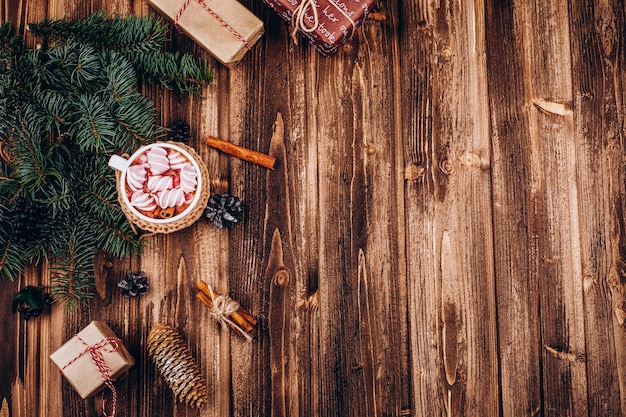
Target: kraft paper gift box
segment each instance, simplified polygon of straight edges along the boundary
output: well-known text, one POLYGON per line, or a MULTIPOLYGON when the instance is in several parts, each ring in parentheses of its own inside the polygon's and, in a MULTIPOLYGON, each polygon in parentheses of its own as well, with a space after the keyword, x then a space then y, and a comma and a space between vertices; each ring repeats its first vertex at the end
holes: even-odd
POLYGON ((98 350, 101 354, 105 364, 109 367, 111 380, 115 380, 134 365, 134 360, 120 341, 105 322, 99 321, 93 321, 51 355, 51 360, 58 366, 64 376, 83 399, 97 394, 106 387, 105 382, 89 351, 88 346, 98 350))
POLYGON ((264 33, 263 22, 236 0, 149 0, 148 3, 157 10, 171 19, 179 29, 205 49, 214 57, 230 69, 238 63, 264 33))
POLYGON ((353 36, 355 30, 364 21, 374 4, 374 0, 263 0, 268 6, 279 14, 284 20, 291 22, 292 37, 297 41, 296 32, 310 41, 317 50, 324 56, 328 56, 334 53, 353 36))

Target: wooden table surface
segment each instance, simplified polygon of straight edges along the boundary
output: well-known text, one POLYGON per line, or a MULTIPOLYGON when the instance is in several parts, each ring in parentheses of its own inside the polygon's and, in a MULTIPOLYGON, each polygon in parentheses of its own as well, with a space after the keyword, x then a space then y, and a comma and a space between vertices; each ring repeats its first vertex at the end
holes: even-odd
MULTIPOLYGON (((117 383, 117 416, 626 416, 626 154, 626 14, 624 0, 532 0, 378 1, 373 14, 336 55, 324 59, 307 42, 291 43, 288 25, 259 0, 241 2, 264 22, 266 33, 235 69, 226 69, 185 36, 172 31, 172 49, 202 54, 211 61, 216 76, 202 100, 180 97, 154 85, 141 90, 157 104, 159 125, 183 118, 192 126, 191 144, 207 164, 211 181, 245 201, 246 215, 233 229, 218 229, 203 220, 180 232, 150 236, 141 259, 96 258, 96 289, 90 305, 70 312, 55 304, 51 313, 25 322, 11 312, 11 299, 25 285, 49 283, 46 267, 33 267, 13 282, 1 281, 0 416, 98 416, 103 394, 82 401, 48 356, 92 320, 107 321, 137 362, 117 383), (147 334, 156 321, 178 328, 208 380, 209 401, 200 411, 178 403, 146 353, 147 334), (231 296, 260 320, 251 342, 218 324, 195 298, 195 284, 200 278, 231 296), (274 171, 234 158, 202 145, 209 134, 278 158, 274 171), (142 298, 123 298, 117 286, 126 270, 145 271, 152 287, 142 298)), ((157 14, 144 0, 1 0, 0 19, 13 21, 23 33, 26 24, 47 17, 83 17, 102 8, 123 15, 157 14)))

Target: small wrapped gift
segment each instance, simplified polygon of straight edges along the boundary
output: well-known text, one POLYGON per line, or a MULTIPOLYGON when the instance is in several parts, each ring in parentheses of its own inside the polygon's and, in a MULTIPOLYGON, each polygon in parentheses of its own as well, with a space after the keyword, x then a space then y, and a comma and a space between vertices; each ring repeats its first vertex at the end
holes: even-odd
POLYGON ((263 0, 270 8, 274 10, 284 19, 292 23, 292 37, 297 44, 297 32, 308 39, 323 56, 327 56, 336 52, 353 34, 355 30, 367 16, 375 0, 263 0))
POLYGON ((113 400, 116 397, 112 382, 134 365, 134 361, 120 340, 115 335, 106 323, 99 321, 93 321, 57 350, 49 356, 70 383, 82 398, 87 398, 96 394, 106 387, 110 387, 113 394, 113 400))
POLYGON ((149 0, 150 5, 174 21, 175 26, 185 33, 225 66, 231 68, 243 58, 245 54, 256 42, 264 32, 263 22, 237 1, 233 0, 149 0))

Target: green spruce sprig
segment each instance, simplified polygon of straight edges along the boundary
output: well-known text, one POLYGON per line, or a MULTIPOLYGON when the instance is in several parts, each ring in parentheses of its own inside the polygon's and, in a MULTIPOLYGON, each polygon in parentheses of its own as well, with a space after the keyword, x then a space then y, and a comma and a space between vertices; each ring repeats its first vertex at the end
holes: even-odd
POLYGON ((41 38, 41 47, 27 49, 11 23, 0 23, 0 163, 0 278, 14 279, 22 273, 27 265, 46 261, 50 267, 53 295, 71 307, 92 297, 94 281, 93 259, 101 250, 118 257, 140 254, 143 248, 142 236, 132 227, 118 204, 115 174, 106 163, 113 152, 131 153, 140 146, 155 141, 163 132, 157 127, 154 104, 140 93, 141 80, 157 81, 168 88, 199 95, 203 86, 211 82, 212 74, 207 62, 192 55, 166 52, 163 48, 167 38, 167 28, 158 18, 129 16, 122 18, 101 12, 79 20, 46 20, 29 26, 30 31, 41 38))
POLYGON ((160 19, 131 16, 123 18, 111 16, 104 12, 94 14, 83 20, 45 20, 38 24, 28 25, 31 32, 50 41, 62 42, 69 38, 77 40, 82 44, 119 53, 131 62, 144 79, 161 83, 167 88, 198 95, 202 87, 212 80, 212 71, 206 60, 191 54, 185 53, 163 51, 163 47, 167 40, 167 27, 160 19))

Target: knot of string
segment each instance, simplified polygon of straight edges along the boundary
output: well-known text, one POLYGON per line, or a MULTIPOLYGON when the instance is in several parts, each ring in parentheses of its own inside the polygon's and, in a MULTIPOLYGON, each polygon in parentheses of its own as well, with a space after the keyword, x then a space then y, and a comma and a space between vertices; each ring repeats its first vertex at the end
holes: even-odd
POLYGON ((238 311, 240 307, 239 303, 233 300, 229 297, 225 295, 216 295, 212 288, 209 286, 213 306, 210 311, 212 315, 216 320, 224 325, 229 325, 238 331, 248 340, 252 340, 252 336, 248 334, 245 330, 229 318, 232 313, 238 311))
MULTIPOLYGON (((298 30, 307 33, 314 32, 320 24, 317 9, 317 5, 315 0, 303 0, 296 8, 293 12, 292 17, 292 28, 291 37, 296 45, 297 43, 297 34, 298 30), (307 16, 307 12, 310 8, 312 16, 307 16), (313 26, 307 26, 307 21, 311 22, 313 26)), ((347 20, 353 31, 356 25, 351 16, 352 12, 349 13, 338 5, 336 2, 331 0, 328 4, 332 6, 347 20)), ((353 32, 349 35, 352 36, 353 32)))
POLYGON ((297 43, 297 33, 299 29, 306 33, 310 33, 315 31, 319 25, 319 17, 317 12, 317 8, 314 0, 303 0, 297 7, 294 11, 292 15, 292 24, 293 28, 291 33, 291 37, 296 45, 297 43), (313 19, 312 26, 307 26, 306 21, 306 12, 308 9, 312 9, 313 19))

